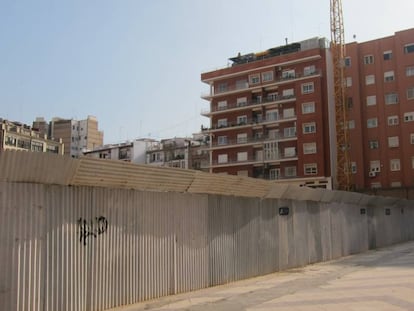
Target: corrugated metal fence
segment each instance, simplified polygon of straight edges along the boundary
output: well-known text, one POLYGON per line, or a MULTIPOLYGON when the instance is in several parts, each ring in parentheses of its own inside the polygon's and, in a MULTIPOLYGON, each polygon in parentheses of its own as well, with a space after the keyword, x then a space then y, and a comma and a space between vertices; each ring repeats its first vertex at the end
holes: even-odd
MULTIPOLYGON (((289 187, 274 187, 259 183, 259 195, 243 196, 223 195, 224 190, 213 193, 218 184, 234 184, 235 179, 190 172, 179 173, 183 181, 190 174, 186 192, 166 191, 168 183, 163 183, 163 170, 158 169, 158 177, 163 191, 129 189, 123 186, 99 187, 75 184, 72 180, 80 177, 79 160, 71 160, 59 170, 58 158, 47 158, 50 167, 56 165, 54 170, 45 170, 50 176, 34 175, 29 166, 25 166, 31 179, 25 180, 24 172, 13 176, 13 170, 4 171, 5 161, 0 157, 0 310, 54 311, 103 310, 148 299, 197 289, 330 259, 414 238, 414 212, 408 201, 335 193, 319 190, 311 191, 289 187), (216 181, 208 193, 201 193, 202 184, 211 177, 216 181), (289 208, 289 215, 279 215, 279 208, 289 208), (187 192, 192 186, 197 189, 196 193, 187 192)), ((125 185, 120 173, 116 178, 96 167, 85 180, 95 180, 98 185, 101 178, 106 185, 115 178, 117 183, 125 185)), ((240 183, 232 192, 249 187, 256 181, 237 179, 240 183)), ((137 174, 151 175, 145 171, 139 170, 126 179, 145 184, 145 180, 138 181, 137 174)), ((39 173, 45 161, 39 158, 33 160, 39 173)), ((20 166, 11 160, 7 159, 10 165, 20 166)), ((173 174, 168 169, 164 175, 173 174)))

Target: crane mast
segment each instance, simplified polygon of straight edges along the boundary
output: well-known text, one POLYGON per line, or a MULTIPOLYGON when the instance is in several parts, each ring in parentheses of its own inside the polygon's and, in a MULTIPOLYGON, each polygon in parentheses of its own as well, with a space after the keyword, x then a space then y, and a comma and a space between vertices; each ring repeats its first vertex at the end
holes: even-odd
POLYGON ((346 191, 351 190, 351 169, 349 151, 348 114, 347 105, 345 95, 344 62, 345 51, 344 32, 342 9, 342 4, 341 0, 330 0, 331 43, 331 49, 333 61, 334 77, 335 116, 336 132, 336 184, 335 188, 346 191))

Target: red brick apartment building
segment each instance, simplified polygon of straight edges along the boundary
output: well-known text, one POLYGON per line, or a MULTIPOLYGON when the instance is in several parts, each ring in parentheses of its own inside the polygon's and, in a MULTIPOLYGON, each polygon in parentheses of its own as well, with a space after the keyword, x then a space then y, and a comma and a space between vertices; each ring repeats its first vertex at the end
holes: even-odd
MULTIPOLYGON (((331 151, 335 149, 334 103, 332 78, 333 74, 329 46, 325 39, 314 39, 270 49, 264 52, 237 56, 229 59, 233 62, 229 67, 201 74, 201 80, 210 86, 210 93, 202 97, 210 102, 210 109, 202 114, 210 118, 210 128, 204 130, 210 134, 210 172, 244 175, 251 177, 295 182, 302 185, 331 188, 331 179, 335 174, 335 157, 331 151)), ((352 163, 353 189, 414 187, 414 29, 397 32, 392 36, 362 43, 350 43, 346 45, 345 69, 347 102, 349 110, 350 155, 352 163)))
POLYGON ((210 93, 202 97, 210 102, 210 109, 202 114, 210 118, 210 129, 205 129, 210 135, 211 151, 210 172, 223 173, 275 180, 283 180, 290 179, 304 185, 326 187, 331 188, 331 162, 329 120, 328 81, 327 68, 331 66, 328 44, 325 39, 314 38, 308 40, 270 49, 264 52, 237 56, 229 59, 233 62, 229 67, 201 74, 201 80, 210 86, 210 93))
POLYGON ((410 187, 414 186, 414 29, 397 32, 392 36, 361 43, 350 43, 346 45, 345 69, 349 114, 349 130, 351 143, 350 154, 352 161, 353 181, 356 189, 367 188, 381 188, 410 187))

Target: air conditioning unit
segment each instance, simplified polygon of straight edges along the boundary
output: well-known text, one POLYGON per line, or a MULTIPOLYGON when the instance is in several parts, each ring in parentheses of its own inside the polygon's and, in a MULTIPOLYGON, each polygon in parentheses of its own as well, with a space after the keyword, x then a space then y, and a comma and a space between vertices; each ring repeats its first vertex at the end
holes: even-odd
POLYGON ((376 177, 376 172, 369 172, 369 177, 376 177))

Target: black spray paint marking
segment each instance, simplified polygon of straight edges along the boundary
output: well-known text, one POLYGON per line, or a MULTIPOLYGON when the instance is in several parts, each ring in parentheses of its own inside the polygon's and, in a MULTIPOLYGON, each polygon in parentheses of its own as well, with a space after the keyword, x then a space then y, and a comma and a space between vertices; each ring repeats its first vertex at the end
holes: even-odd
POLYGON ((87 221, 86 219, 80 218, 78 220, 79 233, 80 237, 80 242, 84 245, 88 244, 87 243, 87 239, 91 236, 95 238, 99 235, 100 235, 106 232, 108 228, 108 222, 106 218, 102 216, 97 217, 90 219, 92 220, 87 221))

